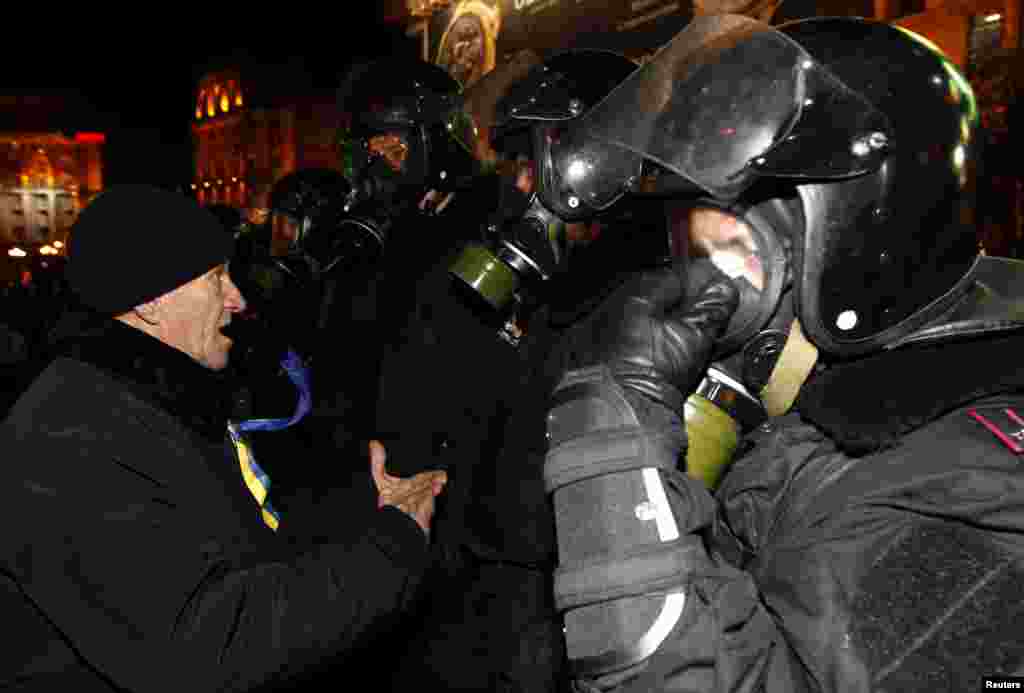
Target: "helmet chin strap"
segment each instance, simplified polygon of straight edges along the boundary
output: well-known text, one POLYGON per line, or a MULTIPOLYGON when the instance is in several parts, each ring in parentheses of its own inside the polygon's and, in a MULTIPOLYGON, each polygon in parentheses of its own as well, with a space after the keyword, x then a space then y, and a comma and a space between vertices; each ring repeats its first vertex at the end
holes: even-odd
POLYGON ((818 360, 818 349, 804 335, 798 319, 793 319, 788 338, 767 382, 760 392, 760 398, 768 415, 773 417, 782 415, 790 409, 818 360))

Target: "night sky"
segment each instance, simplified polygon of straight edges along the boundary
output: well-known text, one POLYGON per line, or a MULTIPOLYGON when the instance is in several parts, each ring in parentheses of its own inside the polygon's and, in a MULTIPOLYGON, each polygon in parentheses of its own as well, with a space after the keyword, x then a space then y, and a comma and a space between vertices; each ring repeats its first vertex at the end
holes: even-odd
MULTIPOLYGON (((398 22, 384 22, 377 2, 345 3, 344 16, 322 10, 311 12, 308 4, 301 17, 280 10, 247 10, 254 15, 245 19, 208 15, 199 23, 180 15, 182 7, 161 14, 147 11, 145 16, 126 11, 114 21, 91 15, 64 18, 56 27, 44 24, 45 33, 7 32, 15 37, 4 46, 0 95, 56 95, 64 98, 68 108, 28 123, 11 113, 0 113, 0 130, 9 129, 12 122, 31 129, 106 132, 105 183, 146 182, 172 187, 190 182, 192 175, 190 129, 195 88, 202 74, 215 69, 237 66, 243 73, 288 82, 284 89, 333 89, 353 59, 416 50, 398 22)), ((199 15, 207 12, 201 4, 186 8, 199 15)))
MULTIPOLYGON (((128 182, 148 182, 173 187, 189 183, 192 177, 190 127, 195 87, 203 74, 212 70, 238 66, 245 77, 275 75, 288 83, 282 89, 334 89, 353 59, 402 52, 415 58, 417 47, 414 39, 406 38, 400 15, 404 0, 352 0, 333 6, 316 8, 305 2, 244 6, 231 15, 202 4, 131 6, 105 15, 82 5, 69 15, 26 14, 25 3, 5 14, 5 34, 0 46, 0 95, 57 94, 67 97, 67 111, 47 116, 45 123, 18 123, 48 131, 102 131, 108 136, 104 152, 106 185, 128 182)), ((815 6, 809 0, 786 0, 782 8, 790 11, 815 6)), ((0 131, 10 128, 11 114, 0 111, 0 131)))

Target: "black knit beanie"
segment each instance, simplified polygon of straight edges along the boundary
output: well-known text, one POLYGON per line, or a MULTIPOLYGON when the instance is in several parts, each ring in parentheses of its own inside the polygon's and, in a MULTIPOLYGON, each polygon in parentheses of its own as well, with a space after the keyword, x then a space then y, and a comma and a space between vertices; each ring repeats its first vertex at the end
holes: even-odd
POLYGON ((185 196, 145 185, 118 185, 98 195, 81 213, 71 229, 66 270, 66 279, 85 305, 102 313, 117 315, 173 290, 228 260, 232 249, 232 239, 215 216, 185 196))

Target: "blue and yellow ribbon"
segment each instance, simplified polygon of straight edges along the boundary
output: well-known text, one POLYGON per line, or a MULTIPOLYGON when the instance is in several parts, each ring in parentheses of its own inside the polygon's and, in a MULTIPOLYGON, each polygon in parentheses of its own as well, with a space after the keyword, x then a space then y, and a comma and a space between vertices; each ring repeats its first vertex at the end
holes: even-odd
POLYGON ((275 532, 280 524, 280 514, 273 507, 268 498, 271 482, 268 476, 256 461, 252 446, 245 433, 253 430, 268 431, 284 429, 300 421, 312 408, 311 384, 309 371, 295 352, 289 349, 281 362, 282 367, 299 392, 299 399, 292 417, 271 419, 252 419, 228 424, 228 433, 237 453, 243 480, 260 507, 264 523, 275 532))

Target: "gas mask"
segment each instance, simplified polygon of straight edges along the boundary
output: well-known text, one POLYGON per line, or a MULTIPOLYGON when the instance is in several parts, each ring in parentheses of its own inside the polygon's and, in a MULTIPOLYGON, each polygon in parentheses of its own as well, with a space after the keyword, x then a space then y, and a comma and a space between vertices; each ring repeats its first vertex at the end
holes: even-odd
MULTIPOLYGON (((539 65, 525 56, 491 72, 467 93, 465 103, 474 121, 485 124, 487 141, 483 148, 501 160, 497 166, 502 183, 498 213, 488 222, 485 240, 468 245, 451 266, 452 276, 480 303, 500 315, 523 318, 524 310, 543 296, 544 286, 555 274, 566 271, 575 224, 587 224, 624 194, 623 182, 640 168, 638 161, 622 179, 608 186, 614 192, 589 188, 594 175, 578 175, 583 163, 560 156, 563 141, 577 120, 637 67, 626 57, 608 51, 578 50, 555 55, 539 65)), ((584 146, 578 151, 603 167, 605 161, 598 156, 610 148, 584 146)))
POLYGON ((414 195, 423 191, 423 147, 418 144, 411 131, 397 130, 375 134, 362 139, 344 140, 345 153, 342 158, 347 162, 345 173, 352 187, 344 203, 345 218, 341 221, 352 232, 381 251, 386 244, 395 219, 407 211, 412 205, 414 195))
POLYGON ((287 276, 289 282, 305 286, 319 284, 340 273, 350 273, 362 266, 372 266, 378 258, 382 243, 372 231, 357 223, 352 223, 345 211, 345 207, 353 192, 352 184, 337 171, 321 168, 300 169, 280 179, 271 190, 269 227, 270 237, 268 261, 287 276))
POLYGON ((361 137, 348 133, 342 137, 344 169, 352 188, 345 202, 343 224, 350 227, 349 231, 376 245, 382 251, 397 220, 407 214, 431 216, 441 213, 456 191, 469 187, 480 170, 468 151, 475 133, 473 124, 457 108, 451 107, 436 123, 371 132, 361 137))
POLYGON ((741 438, 770 415, 779 415, 790 407, 799 387, 816 361, 817 352, 800 332, 793 298, 791 234, 803 224, 799 200, 775 198, 746 207, 707 200, 669 205, 670 244, 676 257, 707 258, 732 280, 739 291, 739 305, 716 346, 707 375, 687 401, 684 412, 689 442, 687 470, 713 488, 731 459, 741 438))
MULTIPOLYGON (((579 231, 588 228, 599 211, 579 199, 574 192, 561 184, 550 153, 552 144, 564 129, 558 125, 534 125, 503 137, 503 146, 518 154, 507 154, 508 160, 498 166, 500 185, 498 210, 487 225, 487 234, 482 242, 468 244, 449 268, 453 276, 478 301, 505 318, 522 323, 526 312, 543 298, 545 284, 556 274, 566 272, 575 245, 587 243, 587 234, 579 231)), ((502 335, 507 339, 510 326, 507 322, 502 335)))
POLYGON ((504 319, 510 319, 522 307, 540 297, 543 285, 558 270, 566 255, 564 222, 547 208, 534 191, 532 163, 522 157, 514 163, 502 167, 499 176, 498 210, 489 218, 483 240, 466 244, 450 266, 450 273, 476 300, 504 319))

